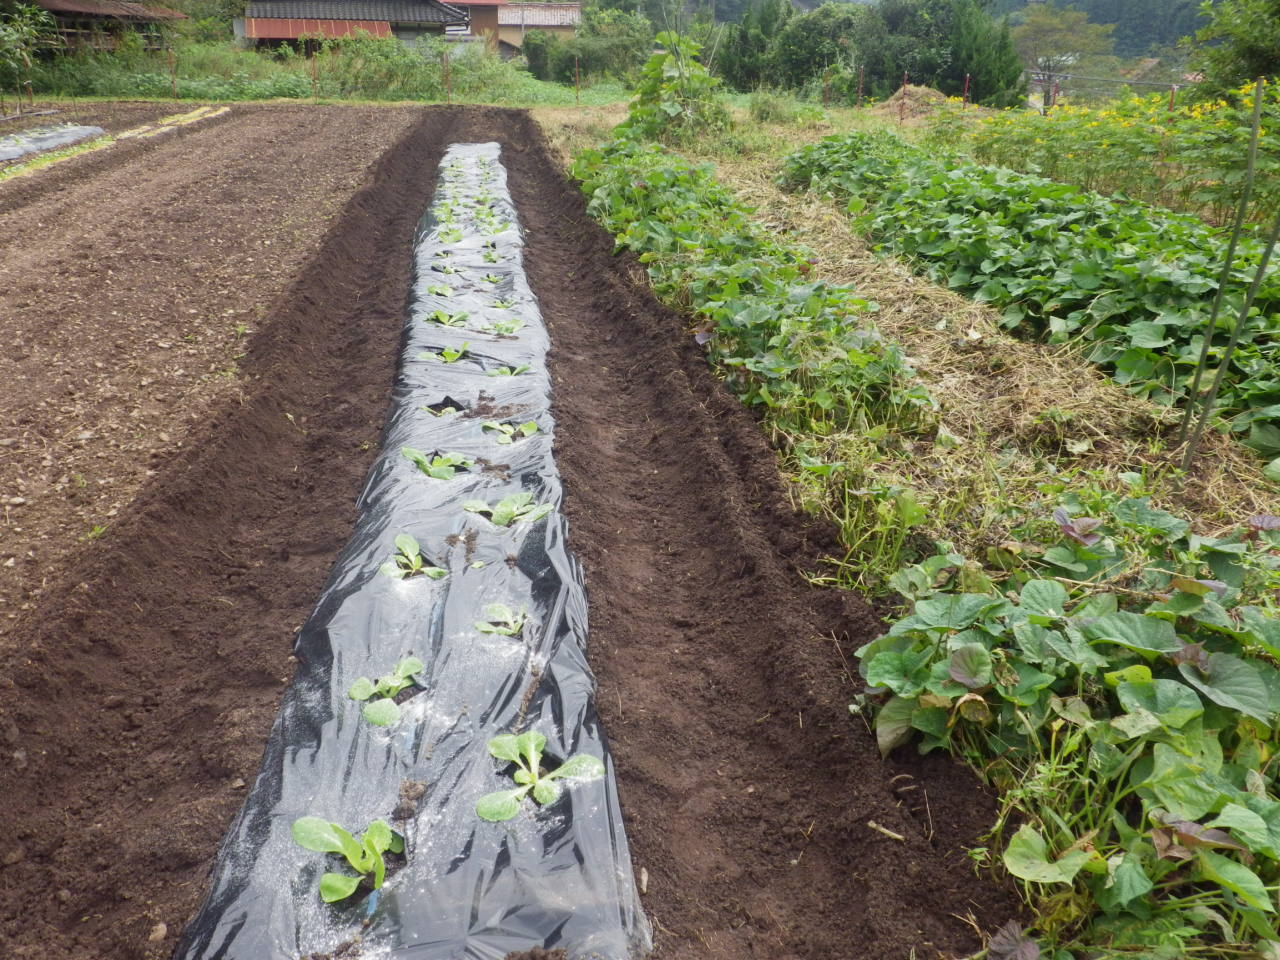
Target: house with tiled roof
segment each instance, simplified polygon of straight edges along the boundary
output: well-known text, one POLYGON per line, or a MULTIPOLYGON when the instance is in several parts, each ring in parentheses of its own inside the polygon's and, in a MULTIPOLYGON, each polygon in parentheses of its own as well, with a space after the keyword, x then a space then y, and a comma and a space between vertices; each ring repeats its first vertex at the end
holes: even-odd
POLYGON ((147 49, 159 49, 163 44, 163 28, 172 22, 187 19, 183 13, 163 6, 116 0, 32 0, 37 5, 53 15, 62 43, 69 49, 115 49, 126 30, 141 36, 147 49))
POLYGON ((237 34, 251 42, 276 42, 317 36, 342 37, 361 31, 380 37, 395 37, 410 42, 426 34, 442 35, 447 27, 467 25, 467 11, 439 0, 250 0, 242 24, 237 23, 237 34))
POLYGON ((505 57, 519 55, 522 50, 525 36, 529 31, 538 30, 559 35, 565 40, 575 34, 581 22, 581 3, 556 3, 522 2, 505 4, 497 8, 499 48, 505 57))

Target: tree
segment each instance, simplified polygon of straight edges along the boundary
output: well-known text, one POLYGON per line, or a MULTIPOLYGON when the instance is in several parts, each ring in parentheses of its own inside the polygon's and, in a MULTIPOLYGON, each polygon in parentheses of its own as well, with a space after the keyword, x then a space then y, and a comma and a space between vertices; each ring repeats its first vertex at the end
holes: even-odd
POLYGON ((1096 24, 1090 22, 1086 13, 1075 9, 1057 9, 1044 2, 1026 9, 1022 24, 1012 30, 1012 37, 1016 48, 1029 69, 1040 74, 1062 73, 1069 67, 1088 57, 1112 55, 1114 47, 1113 33, 1115 24, 1096 24))
POLYGON ((848 4, 825 3, 812 13, 790 19, 772 44, 767 59, 769 76, 780 86, 797 88, 826 70, 848 60, 852 45, 868 15, 867 8, 848 4))
POLYGON ((1236 87, 1262 76, 1280 77, 1280 0, 1223 0, 1216 4, 1205 2, 1201 12, 1212 19, 1210 23, 1196 34, 1196 40, 1201 45, 1192 62, 1205 74, 1207 86, 1217 91, 1236 87))
POLYGON ((767 57, 771 46, 791 17, 793 9, 789 0, 753 0, 743 14, 741 23, 727 26, 721 50, 716 60, 717 69, 729 84, 740 91, 751 91, 767 84, 772 78, 767 76, 767 57))
POLYGON ((0 68, 16 83, 20 81, 22 71, 31 68, 32 57, 39 47, 52 45, 56 25, 52 16, 46 11, 34 5, 14 4, 7 13, 0 9, 0 68))
POLYGON ((949 93, 963 91, 965 76, 970 77, 969 94, 972 101, 992 106, 1013 106, 1021 101, 1025 93, 1022 63, 1015 48, 1007 18, 997 24, 975 0, 955 0, 955 24, 951 35, 952 51, 949 67, 938 76, 934 86, 949 93))

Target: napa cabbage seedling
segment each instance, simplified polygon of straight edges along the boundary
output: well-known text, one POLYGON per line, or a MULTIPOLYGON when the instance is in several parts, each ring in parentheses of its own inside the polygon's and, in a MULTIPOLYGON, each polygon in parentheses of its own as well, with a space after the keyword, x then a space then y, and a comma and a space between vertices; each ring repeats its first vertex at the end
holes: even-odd
POLYGON ((453 478, 459 468, 471 468, 474 464, 474 460, 460 453, 452 452, 430 456, 414 448, 406 446, 402 448, 402 454, 428 476, 436 479, 449 480, 453 478))
POLYGON ((445 363, 454 363, 466 355, 470 342, 465 342, 459 347, 444 347, 438 352, 423 352, 422 359, 431 358, 438 359, 445 363))
POLYGON ((426 288, 426 292, 430 295, 445 297, 450 297, 453 293, 452 288, 444 284, 438 283, 432 283, 426 288))
POLYGON ((496 333, 503 335, 511 335, 516 333, 522 328, 524 324, 522 320, 518 318, 507 319, 496 321, 492 324, 492 330, 496 333))
POLYGON ((409 534, 401 534, 396 536, 394 541, 397 551, 393 558, 381 566, 381 572, 397 579, 405 579, 417 576, 424 576, 436 580, 444 578, 448 573, 445 569, 429 564, 422 553, 418 541, 409 534))
POLYGON ((513 368, 505 365, 487 371, 487 375, 491 377, 506 376, 515 376, 527 372, 531 369, 531 365, 520 365, 513 368))
POLYGON ((501 281, 502 277, 492 272, 486 274, 482 279, 486 282, 493 284, 497 284, 501 281))
POLYGON ((348 697, 364 704, 362 712, 366 720, 377 726, 390 726, 400 719, 400 709, 394 698, 417 682, 412 677, 426 668, 423 662, 415 657, 408 657, 397 663, 391 675, 380 677, 375 681, 365 677, 358 678, 348 691, 348 697))
POLYGON ((497 434, 495 439, 498 444, 507 445, 517 440, 531 436, 539 431, 539 427, 536 421, 529 421, 519 425, 495 421, 485 421, 482 425, 483 430, 497 434))
POLYGON ((493 301, 492 306, 501 309, 509 309, 515 305, 515 300, 508 298, 498 298, 493 301))
POLYGON ((483 255, 484 261, 488 263, 496 263, 499 259, 499 254, 494 250, 486 250, 483 255))
POLYGON ((544 772, 542 768, 542 754, 546 744, 546 737, 536 731, 518 735, 504 734, 489 740, 488 749, 494 758, 516 764, 516 769, 512 776, 518 787, 488 794, 477 802, 475 809, 480 818, 493 822, 509 820, 516 816, 525 797, 531 795, 538 804, 544 806, 554 802, 560 796, 561 786, 557 781, 566 778, 586 780, 596 779, 604 775, 605 767, 600 759, 588 754, 579 754, 569 758, 554 771, 544 772))
POLYGON ((439 237, 440 241, 447 243, 456 243, 461 241, 463 237, 462 230, 455 227, 440 231, 439 237))
POLYGON ((450 327, 461 327, 465 326, 469 315, 465 312, 452 313, 442 310, 436 310, 427 316, 426 320, 450 327))
POLYGON ((476 621, 475 626, 478 631, 483 633, 514 637, 520 635, 528 616, 523 611, 518 613, 504 604, 489 604, 485 610, 486 620, 476 621))
POLYGON ((441 417, 454 414, 458 412, 458 408, 446 405, 438 409, 431 406, 424 406, 420 408, 425 411, 436 417, 441 417))
POLYGON ((362 882, 369 881, 375 891, 382 888, 385 878, 384 853, 404 854, 404 839, 383 820, 374 820, 358 840, 341 826, 313 816, 306 816, 294 821, 291 832, 296 843, 309 850, 342 855, 359 876, 353 876, 344 873, 326 872, 320 880, 320 896, 327 904, 340 901, 354 894, 362 882))
POLYGON ((553 508, 551 504, 533 505, 533 493, 521 492, 504 498, 492 506, 481 500, 467 500, 462 505, 465 511, 487 516, 490 521, 498 526, 507 527, 519 522, 531 523, 550 513, 553 508))
POLYGON ((457 274, 459 269, 451 263, 438 263, 434 265, 432 269, 438 272, 449 275, 457 274))

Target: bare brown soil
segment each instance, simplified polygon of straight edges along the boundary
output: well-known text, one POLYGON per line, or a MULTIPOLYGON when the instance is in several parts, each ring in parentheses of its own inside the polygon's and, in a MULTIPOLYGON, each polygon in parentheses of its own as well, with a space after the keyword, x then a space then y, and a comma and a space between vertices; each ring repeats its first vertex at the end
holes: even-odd
MULTIPOLYGON (((22 611, 30 610, 67 561, 98 536, 111 536, 122 509, 169 459, 189 455, 191 436, 214 406, 244 392, 239 362, 268 311, 314 256, 334 217, 390 143, 401 137, 418 114, 411 110, 264 108, 239 107, 229 115, 165 133, 160 139, 122 142, 0 186, 0 382, 10 386, 0 393, 0 643, 22 611)), ((147 111, 172 111, 170 105, 127 104, 130 124, 147 111)))
POLYGON ((0 420, 33 440, 0 448, 0 467, 18 461, 31 496, 5 535, 78 530, 102 511, 79 514, 56 482, 91 465, 118 499, 105 535, 57 550, 28 590, 0 657, 0 957, 127 960, 166 957, 201 897, 215 850, 253 775, 289 669, 289 646, 346 537, 388 400, 408 283, 412 227, 430 196, 439 154, 453 140, 500 139, 527 237, 527 268, 552 330, 558 452, 574 546, 587 569, 600 706, 614 746, 635 865, 663 958, 864 960, 963 952, 979 944, 963 915, 990 929, 1011 914, 1011 899, 976 881, 963 849, 991 819, 990 805, 968 774, 947 762, 882 764, 865 727, 848 716, 848 658, 879 626, 857 597, 809 588, 800 575, 830 538, 790 514, 772 454, 753 419, 711 376, 677 319, 655 302, 558 170, 527 114, 470 107, 422 111, 287 107, 246 109, 151 144, 127 144, 53 168, 18 195, 0 186, 0 237, 16 229, 45 256, 24 261, 20 294, 0 276, 1 382, 20 382, 0 420), (234 360, 226 387, 199 378, 234 360))

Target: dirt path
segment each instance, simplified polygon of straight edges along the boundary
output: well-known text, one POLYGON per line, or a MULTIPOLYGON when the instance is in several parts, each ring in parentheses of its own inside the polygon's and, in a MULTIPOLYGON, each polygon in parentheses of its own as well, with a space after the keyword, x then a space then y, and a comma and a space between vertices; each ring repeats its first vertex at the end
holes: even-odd
MULTIPOLYGON (((141 355, 156 374, 198 367, 154 343, 186 308, 205 312, 210 295, 256 318, 241 347, 239 389, 209 393, 203 406, 170 400, 156 424, 184 423, 182 451, 158 457, 102 538, 68 556, 0 649, 0 907, 0 956, 81 960, 166 957, 200 898, 215 849, 256 768, 289 666, 289 644, 351 529, 355 503, 386 409, 408 282, 410 239, 445 145, 456 140, 500 139, 527 237, 527 269, 552 331, 559 462, 574 546, 587 570, 600 707, 615 750, 635 865, 644 873, 660 958, 874 960, 972 948, 977 940, 956 914, 990 926, 1007 918, 1009 900, 976 882, 962 849, 991 818, 988 805, 969 776, 944 761, 905 768, 930 801, 899 804, 897 768, 881 764, 865 727, 849 719, 843 659, 878 627, 857 598, 810 589, 798 574, 828 543, 789 514, 772 456, 751 416, 714 381, 676 319, 653 301, 555 166, 531 119, 515 111, 460 109, 381 114, 290 108, 255 111, 175 141, 107 162, 7 209, 56 228, 86 203, 139 183, 134 197, 163 227, 144 231, 119 210, 113 222, 86 221, 97 266, 79 266, 70 228, 26 269, 30 303, 54 303, 25 340, 86 346, 60 361, 46 351, 38 368, 4 350, 3 361, 29 377, 31 429, 60 438, 63 383, 45 386, 38 369, 97 370, 93 349, 105 352, 101 409, 145 407, 141 373, 113 375, 141 355), (326 176, 339 210, 322 240, 281 262, 254 223, 281 225, 289 200, 326 176), (100 299, 124 289, 135 331, 112 333, 100 299), (241 150, 216 153, 221 138, 238 138, 241 150), (100 296, 64 299, 94 281, 100 296), (867 826, 870 819, 905 838, 895 841, 867 826)), ((119 452, 123 466, 152 447, 119 452)), ((223 362, 213 347, 199 362, 223 362)))

